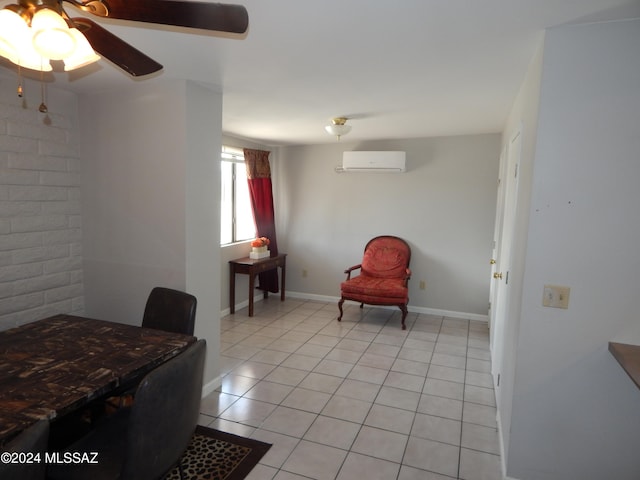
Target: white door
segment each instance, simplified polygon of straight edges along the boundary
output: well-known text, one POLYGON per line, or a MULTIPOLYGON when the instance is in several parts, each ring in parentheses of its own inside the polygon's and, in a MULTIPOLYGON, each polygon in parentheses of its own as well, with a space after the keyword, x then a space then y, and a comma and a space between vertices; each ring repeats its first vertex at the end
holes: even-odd
MULTIPOLYGON (((493 240, 493 245, 490 262, 492 266, 491 271, 491 277, 496 271, 496 266, 498 254, 500 247, 500 240, 504 218, 505 184, 504 180, 507 163, 507 148, 506 144, 500 156, 499 174, 497 182, 497 190, 496 211, 493 240)), ((495 335, 495 318, 497 295, 496 281, 490 281, 490 296, 488 314, 489 318, 490 346, 492 351, 494 347, 495 335)))
POLYGON ((505 368, 503 364, 505 343, 505 331, 509 320, 507 316, 509 300, 509 277, 511 269, 511 257, 518 192, 518 175, 521 153, 521 134, 519 130, 511 139, 506 150, 506 163, 504 179, 504 204, 502 210, 501 230, 499 235, 498 248, 493 276, 495 296, 493 311, 492 350, 492 371, 496 393, 496 401, 500 409, 500 377, 505 368))

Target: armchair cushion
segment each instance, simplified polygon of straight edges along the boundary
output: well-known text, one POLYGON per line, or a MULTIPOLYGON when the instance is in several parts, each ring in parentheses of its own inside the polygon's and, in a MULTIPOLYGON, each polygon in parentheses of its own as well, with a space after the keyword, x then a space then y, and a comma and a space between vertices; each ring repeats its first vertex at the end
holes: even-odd
POLYGON ((372 277, 391 278, 403 278, 406 274, 406 269, 409 262, 409 257, 410 253, 400 244, 395 239, 387 237, 380 240, 369 245, 364 254, 362 262, 362 272, 372 277))
POLYGON ((397 302, 407 301, 408 291, 403 278, 392 278, 374 277, 363 273, 341 284, 341 290, 343 294, 365 296, 372 298, 388 299, 397 299, 397 302))

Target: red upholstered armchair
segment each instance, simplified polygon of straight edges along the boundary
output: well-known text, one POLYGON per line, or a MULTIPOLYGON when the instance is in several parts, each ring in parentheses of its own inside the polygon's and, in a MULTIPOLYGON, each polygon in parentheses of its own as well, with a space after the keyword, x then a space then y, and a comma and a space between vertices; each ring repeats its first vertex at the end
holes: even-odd
POLYGON ((361 264, 353 266, 345 270, 347 280, 341 283, 341 298, 338 304, 340 312, 338 322, 342 319, 343 311, 342 306, 345 300, 359 301, 361 309, 364 304, 377 305, 389 305, 398 306, 402 312, 402 330, 406 329, 405 320, 407 314, 408 294, 408 281, 411 275, 409 267, 411 252, 409 245, 401 238, 386 235, 373 238, 367 243, 361 264), (358 269, 362 270, 359 275, 351 279, 351 273, 358 269))

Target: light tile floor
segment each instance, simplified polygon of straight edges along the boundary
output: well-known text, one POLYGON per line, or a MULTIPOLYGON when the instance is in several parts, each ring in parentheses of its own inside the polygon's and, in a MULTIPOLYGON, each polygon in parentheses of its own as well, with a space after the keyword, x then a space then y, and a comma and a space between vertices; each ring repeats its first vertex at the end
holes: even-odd
POLYGON ((337 304, 313 301, 271 298, 256 304, 254 317, 248 318, 246 308, 221 319, 221 361, 223 378, 221 388, 202 400, 200 424, 271 443, 271 449, 249 475, 250 480, 338 479, 397 480, 500 480, 501 475, 495 404, 490 365, 488 328, 484 322, 411 313, 407 317, 407 331, 400 330, 400 310, 360 307, 355 304, 346 305, 343 321, 337 322, 337 304))

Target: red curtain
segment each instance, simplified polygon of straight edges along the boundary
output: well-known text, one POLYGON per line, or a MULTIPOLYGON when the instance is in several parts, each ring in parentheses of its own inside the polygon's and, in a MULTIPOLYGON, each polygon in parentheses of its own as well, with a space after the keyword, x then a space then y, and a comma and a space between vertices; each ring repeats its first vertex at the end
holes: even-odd
MULTIPOLYGON (((267 237, 270 241, 269 249, 272 257, 278 254, 275 223, 271 176, 268 151, 244 149, 244 154, 248 183, 256 229, 258 237, 267 237)), ((274 293, 279 291, 277 269, 259 274, 259 288, 274 293)))

